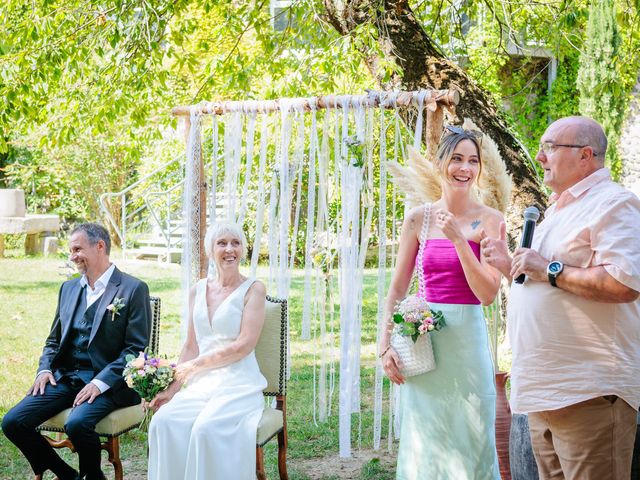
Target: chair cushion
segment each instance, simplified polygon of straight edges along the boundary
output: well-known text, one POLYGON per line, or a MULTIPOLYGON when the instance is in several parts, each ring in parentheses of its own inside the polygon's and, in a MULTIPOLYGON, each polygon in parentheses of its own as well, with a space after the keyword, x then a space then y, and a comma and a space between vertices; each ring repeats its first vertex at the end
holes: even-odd
POLYGON ((264 409, 262 417, 258 425, 257 436, 257 444, 261 446, 268 442, 270 439, 282 429, 284 425, 283 412, 276 409, 268 407, 264 409))
POLYGON ((285 304, 267 300, 265 304, 265 318, 261 334, 255 349, 255 354, 261 372, 268 382, 267 388, 264 389, 264 393, 280 395, 284 395, 285 373, 285 360, 282 355, 286 355, 285 346, 286 338, 284 334, 286 331, 286 315, 285 304))
MULTIPOLYGON (((102 419, 96 426, 96 432, 102 436, 116 436, 138 426, 144 417, 144 412, 141 404, 115 410, 102 419)), ((71 407, 61 412, 40 425, 37 429, 43 431, 64 432, 64 425, 71 411, 71 407)))

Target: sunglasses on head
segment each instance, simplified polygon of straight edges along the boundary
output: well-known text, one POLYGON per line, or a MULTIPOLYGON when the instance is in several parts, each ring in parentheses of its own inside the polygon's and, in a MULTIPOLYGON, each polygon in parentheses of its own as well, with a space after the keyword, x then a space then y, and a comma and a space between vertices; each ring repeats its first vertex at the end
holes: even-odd
POLYGON ((470 137, 477 142, 478 146, 481 147, 482 145, 483 132, 476 130, 467 130, 455 125, 445 125, 445 129, 442 137, 443 138, 449 134, 454 134, 463 136, 470 137))
POLYGON ((481 142, 483 135, 483 133, 477 130, 466 130, 461 127, 454 125, 446 125, 445 130, 455 134, 462 135, 467 135, 472 137, 479 142, 481 142))

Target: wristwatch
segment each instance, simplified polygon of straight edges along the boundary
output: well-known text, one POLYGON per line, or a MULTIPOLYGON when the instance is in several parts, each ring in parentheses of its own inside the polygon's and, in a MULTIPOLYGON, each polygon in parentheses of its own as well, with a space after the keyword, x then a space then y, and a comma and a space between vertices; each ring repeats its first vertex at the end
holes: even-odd
POLYGON ((559 275, 563 272, 564 268, 564 264, 559 261, 553 261, 548 264, 547 269, 548 280, 553 287, 557 287, 556 281, 559 275))

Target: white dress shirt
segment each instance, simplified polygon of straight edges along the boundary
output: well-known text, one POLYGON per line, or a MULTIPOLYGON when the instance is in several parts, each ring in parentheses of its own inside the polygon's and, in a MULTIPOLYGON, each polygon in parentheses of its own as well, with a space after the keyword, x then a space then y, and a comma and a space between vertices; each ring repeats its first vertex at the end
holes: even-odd
POLYGON ((86 307, 87 309, 102 296, 111 277, 116 266, 112 263, 109 268, 95 281, 93 289, 89 284, 85 274, 80 278, 80 285, 82 288, 87 287, 85 291, 86 299, 86 307))
MULTIPOLYGON (((94 303, 101 298, 112 275, 116 265, 111 264, 109 268, 95 281, 93 289, 89 284, 84 274, 80 280, 80 284, 83 289, 86 285, 85 291, 86 299, 86 307, 87 309, 94 303)), ((94 379, 90 382, 97 386, 102 394, 111 387, 99 379, 94 379)))

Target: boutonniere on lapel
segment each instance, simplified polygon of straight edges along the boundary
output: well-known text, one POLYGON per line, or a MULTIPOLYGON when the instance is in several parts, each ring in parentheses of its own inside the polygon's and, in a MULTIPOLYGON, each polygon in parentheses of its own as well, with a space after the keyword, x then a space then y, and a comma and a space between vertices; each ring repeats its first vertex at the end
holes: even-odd
POLYGON ((108 310, 112 312, 112 316, 111 321, 113 322, 115 319, 115 315, 119 315, 120 310, 125 306, 125 302, 123 298, 115 297, 112 303, 106 307, 107 309, 108 310))

